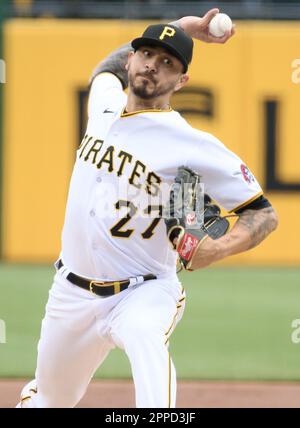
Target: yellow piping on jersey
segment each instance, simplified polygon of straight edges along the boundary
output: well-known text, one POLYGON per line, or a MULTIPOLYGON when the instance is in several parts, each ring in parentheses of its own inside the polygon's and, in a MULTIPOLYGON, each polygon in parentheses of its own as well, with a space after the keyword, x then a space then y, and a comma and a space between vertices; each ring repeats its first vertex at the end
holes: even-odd
POLYGON ((120 116, 122 118, 131 116, 143 113, 159 113, 157 112, 163 113, 167 113, 173 111, 173 110, 170 106, 169 109, 164 110, 158 109, 154 109, 138 110, 133 112, 125 113, 125 107, 123 110, 120 116))
POLYGON ((258 198, 263 195, 263 192, 261 191, 253 197, 248 200, 237 207, 229 211, 229 213, 231 213, 240 209, 244 207, 252 202, 258 198))

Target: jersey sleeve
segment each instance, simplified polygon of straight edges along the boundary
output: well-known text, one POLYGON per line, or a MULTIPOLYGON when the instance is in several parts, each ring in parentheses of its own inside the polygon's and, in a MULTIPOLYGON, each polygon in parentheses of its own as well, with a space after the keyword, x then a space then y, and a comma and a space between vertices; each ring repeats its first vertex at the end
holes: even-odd
POLYGON ((119 79, 112 73, 105 72, 97 75, 94 79, 91 86, 89 95, 88 106, 88 114, 89 118, 97 116, 101 113, 106 109, 113 111, 123 106, 125 106, 127 97, 123 90, 122 85, 119 79))
POLYGON ((212 135, 207 133, 202 133, 201 137, 193 148, 189 147, 189 151, 188 164, 201 175, 201 180, 204 186, 204 192, 209 194, 214 200, 230 212, 240 209, 253 201, 262 195, 263 191, 257 180, 243 161, 216 138, 212 135))

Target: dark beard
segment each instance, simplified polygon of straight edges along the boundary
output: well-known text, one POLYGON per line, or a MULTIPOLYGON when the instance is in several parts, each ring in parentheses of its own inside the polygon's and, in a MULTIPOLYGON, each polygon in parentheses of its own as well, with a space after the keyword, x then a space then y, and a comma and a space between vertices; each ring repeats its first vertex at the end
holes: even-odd
POLYGON ((152 88, 149 92, 148 86, 148 82, 143 82, 139 85, 135 85, 135 80, 136 79, 131 76, 129 76, 129 86, 133 93, 138 97, 142 99, 147 100, 154 99, 160 96, 162 96, 172 91, 173 87, 173 85, 169 84, 167 85, 163 88, 157 89, 154 83, 153 90, 152 88))

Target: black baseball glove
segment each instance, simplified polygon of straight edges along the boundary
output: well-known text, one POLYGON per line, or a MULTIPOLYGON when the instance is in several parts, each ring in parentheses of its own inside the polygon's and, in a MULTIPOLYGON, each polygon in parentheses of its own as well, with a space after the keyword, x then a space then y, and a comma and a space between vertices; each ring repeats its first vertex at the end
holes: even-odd
POLYGON ((211 199, 208 195, 204 193, 200 184, 200 176, 190 169, 182 166, 178 170, 175 180, 171 188, 169 201, 166 206, 163 215, 167 230, 167 235, 174 249, 177 250, 179 259, 181 266, 187 270, 191 270, 192 259, 202 241, 208 236, 214 239, 218 239, 226 233, 229 227, 228 219, 220 215, 220 209, 218 205, 212 203, 211 199))

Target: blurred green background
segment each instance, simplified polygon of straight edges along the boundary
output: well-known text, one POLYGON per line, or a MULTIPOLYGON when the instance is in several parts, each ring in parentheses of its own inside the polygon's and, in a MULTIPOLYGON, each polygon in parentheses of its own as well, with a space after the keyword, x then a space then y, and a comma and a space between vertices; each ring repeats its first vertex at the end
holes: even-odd
MULTIPOLYGON (((177 369, 178 377, 182 379, 238 379, 261 380, 300 380, 300 344, 292 343, 292 320, 300 318, 300 269, 282 268, 210 268, 196 272, 179 274, 187 293, 187 302, 184 316, 171 337, 170 350, 177 369)), ((51 287, 54 268, 47 266, 29 266, 1 264, 0 269, 1 285, 0 318, 6 322, 7 344, 0 344, 0 377, 33 377, 36 361, 36 349, 49 288, 51 287)), ((130 369, 126 355, 118 350, 113 350, 95 376, 103 378, 130 378, 130 369)))

